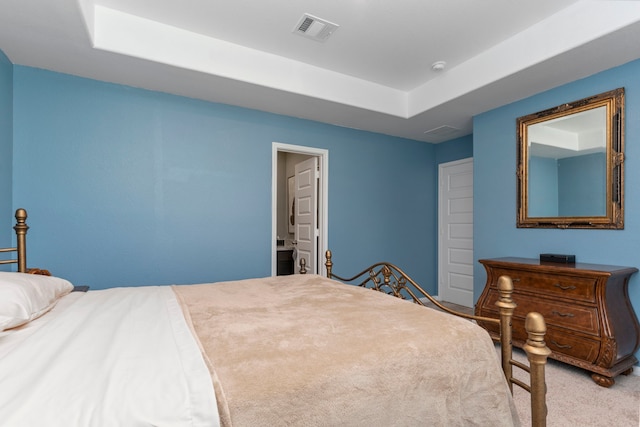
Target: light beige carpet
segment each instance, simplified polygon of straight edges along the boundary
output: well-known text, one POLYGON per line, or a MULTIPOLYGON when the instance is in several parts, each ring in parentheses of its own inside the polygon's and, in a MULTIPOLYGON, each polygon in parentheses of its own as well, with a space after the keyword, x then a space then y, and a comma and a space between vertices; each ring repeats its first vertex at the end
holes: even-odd
MULTIPOLYGON (((640 376, 633 375, 616 377, 616 382, 611 388, 605 388, 598 385, 592 380, 589 372, 554 360, 549 359, 546 367, 547 395, 547 404, 548 410, 547 427, 640 427, 640 376)), ((514 398, 521 421, 523 427, 531 425, 530 394, 516 386, 514 390, 514 398)), ((450 303, 442 303, 452 309, 471 314, 473 309, 450 303)), ((514 349, 514 358, 522 362, 526 362, 526 357, 523 351, 519 349, 514 349)), ((526 379, 526 374, 516 374, 518 378, 529 383, 526 379)), ((500 355, 499 345, 496 349, 500 355)), ((518 371, 514 367, 514 373, 518 371)))
MULTIPOLYGON (((549 359, 546 369, 548 414, 547 421, 547 427, 588 427, 592 426, 623 427, 640 427, 640 376, 629 375, 616 377, 616 383, 610 388, 605 388, 598 385, 592 380, 590 374, 584 370, 549 359)), ((523 426, 530 426, 531 420, 529 394, 518 387, 514 387, 514 399, 523 426)), ((523 351, 516 349, 514 353, 514 358, 521 361, 526 361, 526 357, 523 351)))

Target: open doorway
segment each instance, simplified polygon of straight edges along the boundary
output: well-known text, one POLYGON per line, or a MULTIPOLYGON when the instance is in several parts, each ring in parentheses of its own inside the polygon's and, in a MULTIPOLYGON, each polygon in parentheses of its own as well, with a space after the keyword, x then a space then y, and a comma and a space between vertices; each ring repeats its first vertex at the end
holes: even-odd
POLYGON ((328 215, 327 201, 328 197, 328 154, 327 150, 274 142, 272 148, 272 275, 298 273, 300 256, 307 260, 308 273, 325 274, 324 255, 328 245, 327 233, 328 215), (300 197, 296 206, 295 192, 306 187, 305 183, 311 183, 313 190, 300 197), (303 216, 308 213, 306 220, 303 216), (310 164, 318 166, 309 167, 310 164))

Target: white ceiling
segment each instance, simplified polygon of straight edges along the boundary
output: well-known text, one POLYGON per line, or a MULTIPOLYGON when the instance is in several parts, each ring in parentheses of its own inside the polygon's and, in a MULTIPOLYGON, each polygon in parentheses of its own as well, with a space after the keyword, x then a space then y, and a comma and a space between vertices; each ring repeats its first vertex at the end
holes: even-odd
POLYGON ((640 1, 573 0, 216 0, 5 0, 0 3, 0 48, 14 64, 36 67, 90 78, 282 114, 429 142, 439 142, 471 133, 471 116, 640 57, 640 1), (323 44, 292 33, 304 12, 340 25, 323 44), (446 68, 438 73, 431 69, 432 63, 445 60, 446 68))

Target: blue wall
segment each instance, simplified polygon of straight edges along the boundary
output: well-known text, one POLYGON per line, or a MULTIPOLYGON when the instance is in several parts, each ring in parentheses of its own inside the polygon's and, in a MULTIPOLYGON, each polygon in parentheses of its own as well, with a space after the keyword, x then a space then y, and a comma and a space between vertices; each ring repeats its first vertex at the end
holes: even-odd
MULTIPOLYGON (((640 191, 640 78, 640 61, 635 61, 488 112, 474 118, 474 253, 476 259, 510 256, 536 258, 542 253, 562 253, 575 254, 577 261, 582 262, 640 267, 640 191), (610 90, 624 86, 626 91, 625 162, 625 230, 598 230, 516 229, 516 118, 525 115, 610 90)), ((630 297, 637 314, 640 309, 640 274, 635 274, 630 281, 630 297)), ((486 272, 477 262, 474 271, 474 293, 477 300, 486 280, 486 272)))
POLYGON ((333 250, 336 272, 347 274, 375 260, 386 260, 400 265, 434 291, 436 280, 435 226, 437 222, 433 206, 436 199, 435 148, 430 144, 332 126, 314 122, 95 81, 21 66, 14 66, 14 133, 13 208, 24 207, 29 211, 29 265, 44 268, 77 284, 88 284, 94 289, 115 286, 202 282, 271 275, 271 167, 272 141, 329 149, 329 247, 333 250))
MULTIPOLYGON (((435 145, 436 153, 436 163, 439 164, 463 159, 473 157, 473 136, 472 134, 441 143, 435 145)), ((436 167, 435 172, 437 175, 438 171, 436 167)))
POLYGON ((12 231, 11 227, 14 222, 12 212, 12 169, 13 117, 12 109, 13 99, 13 66, 1 50, 0 53, 0 247, 13 246, 12 231))

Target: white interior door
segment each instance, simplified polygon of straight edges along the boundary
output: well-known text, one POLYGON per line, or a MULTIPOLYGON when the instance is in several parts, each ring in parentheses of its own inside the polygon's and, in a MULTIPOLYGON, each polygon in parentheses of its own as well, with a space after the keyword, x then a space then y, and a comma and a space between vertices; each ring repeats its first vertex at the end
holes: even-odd
MULTIPOLYGON (((316 157, 318 161, 319 171, 317 205, 318 240, 317 253, 318 260, 317 265, 318 274, 326 274, 324 266, 324 254, 329 245, 328 234, 328 205, 329 151, 324 149, 273 142, 272 147, 272 231, 271 240, 272 244, 271 257, 271 273, 274 277, 277 273, 277 260, 278 248, 276 242, 278 238, 278 221, 281 215, 285 215, 288 222, 289 214, 285 208, 283 213, 278 210, 280 197, 284 197, 286 182, 286 174, 281 174, 282 167, 286 168, 286 164, 279 166, 279 154, 284 153, 299 154, 316 157)), ((290 171, 291 176, 296 171, 290 171)))
POLYGON ((318 214, 317 205, 319 172, 318 171, 318 157, 312 157, 295 165, 295 205, 294 209, 295 215, 295 238, 297 255, 295 259, 296 264, 295 273, 299 272, 299 263, 301 258, 305 259, 308 273, 317 273, 318 231, 318 214))
POLYGON ((469 307, 473 307, 473 162, 472 158, 441 164, 439 168, 439 264, 438 273, 439 287, 438 291, 440 300, 454 303, 469 307))

